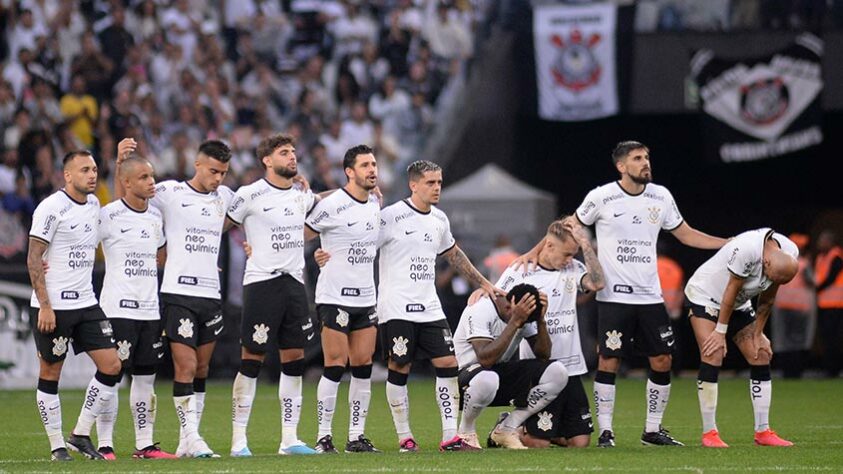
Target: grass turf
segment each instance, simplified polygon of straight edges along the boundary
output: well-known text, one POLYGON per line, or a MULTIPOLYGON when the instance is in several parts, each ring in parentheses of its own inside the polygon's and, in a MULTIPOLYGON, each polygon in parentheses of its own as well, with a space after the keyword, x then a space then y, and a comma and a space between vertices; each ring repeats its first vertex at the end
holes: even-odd
MULTIPOLYGON (((614 425, 618 445, 615 449, 552 449, 523 451, 486 450, 476 453, 437 453, 440 436, 440 417, 433 396, 432 380, 410 380, 411 425, 422 452, 414 454, 399 454, 391 417, 386 403, 384 383, 373 383, 373 394, 366 432, 383 455, 350 454, 286 457, 276 455, 280 436, 280 419, 276 385, 260 383, 249 428, 249 445, 255 456, 246 460, 229 458, 231 429, 230 384, 210 383, 201 431, 209 445, 222 455, 222 459, 131 460, 134 438, 128 406, 128 390, 122 390, 119 416, 114 437, 118 459, 115 463, 86 461, 74 453, 74 463, 49 463, 49 445, 34 404, 34 391, 0 391, 0 471, 152 471, 259 472, 344 472, 399 471, 444 472, 449 471, 480 472, 552 471, 561 472, 602 471, 633 472, 720 472, 729 471, 843 472, 843 400, 843 380, 774 380, 774 398, 771 419, 774 430, 797 444, 792 448, 766 448, 752 445, 753 419, 747 379, 721 380, 719 394, 718 427, 724 440, 732 446, 726 450, 712 450, 699 447, 701 426, 694 380, 675 379, 665 421, 673 436, 689 445, 683 448, 643 447, 639 442, 645 414, 643 380, 619 380, 614 425)), ((159 407, 155 437, 166 451, 174 452, 179 434, 168 382, 158 382, 159 407)), ((298 435, 309 444, 315 440, 315 384, 305 384, 303 413, 298 435)), ((347 382, 342 382, 334 428, 337 447, 342 450, 347 433, 347 382)), ((61 392, 65 435, 73 428, 82 400, 82 391, 61 392)), ((485 412, 477 424, 482 441, 500 409, 492 407, 485 412)))

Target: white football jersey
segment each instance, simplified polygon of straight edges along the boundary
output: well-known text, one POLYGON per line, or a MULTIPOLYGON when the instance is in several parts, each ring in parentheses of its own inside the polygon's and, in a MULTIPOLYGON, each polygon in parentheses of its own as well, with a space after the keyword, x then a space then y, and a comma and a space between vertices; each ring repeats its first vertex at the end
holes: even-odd
POLYGON ((790 239, 766 227, 741 233, 725 244, 718 252, 699 267, 686 284, 685 293, 689 301, 695 304, 719 310, 721 301, 731 273, 744 279, 743 285, 736 298, 734 309, 746 310, 751 308, 751 299, 766 290, 773 284, 763 273, 763 250, 765 242, 772 237, 784 252, 798 259, 799 249, 790 239))
MULTIPOLYGON (((45 279, 46 287, 51 306, 55 310, 69 310, 89 307, 98 303, 92 285, 92 273, 98 241, 98 222, 100 207, 98 199, 92 194, 87 195, 85 203, 76 202, 63 189, 44 199, 34 211, 30 237, 43 241, 49 245, 43 257, 49 266, 45 279)), ((41 308, 34 291, 30 303, 31 307, 41 308)))
POLYGON ((380 215, 380 207, 376 197, 370 194, 367 201, 358 201, 342 188, 316 204, 306 221, 306 225, 314 231, 320 234, 322 248, 332 256, 320 272, 317 282, 315 300, 316 304, 330 304, 354 307, 363 307, 374 306, 376 302, 374 279, 374 262, 377 251, 380 215))
POLYGON ((228 218, 244 227, 247 241, 252 248, 252 256, 247 259, 243 282, 244 285, 267 280, 283 274, 288 274, 304 284, 304 227, 305 217, 315 204, 315 195, 309 190, 305 191, 298 187, 280 188, 273 185, 263 178, 254 183, 239 188, 228 210, 228 218))
MULTIPOLYGON (((548 296, 548 306, 545 317, 548 333, 552 342, 551 359, 561 361, 566 367, 571 375, 580 375, 588 372, 581 346, 576 307, 577 291, 586 292, 582 286, 582 279, 588 273, 585 265, 577 260, 573 260, 559 271, 540 267, 533 271, 527 272, 515 271, 510 267, 502 274, 496 286, 507 292, 517 285, 523 283, 532 285, 548 296)), ((523 335, 525 339, 520 345, 520 359, 536 358, 527 340, 537 334, 537 323, 528 323, 524 327, 523 335)))
POLYGON ((451 233, 448 219, 444 212, 435 207, 428 212, 422 212, 415 208, 409 200, 403 200, 381 210, 379 245, 380 256, 379 265, 378 307, 379 322, 397 319, 419 322, 430 322, 446 319, 435 289, 435 266, 437 256, 453 248, 456 242, 451 233))
POLYGON ((107 205, 100 210, 99 231, 105 259, 106 269, 100 301, 104 313, 110 318, 123 318, 137 320, 156 320, 160 318, 158 299, 158 274, 156 258, 157 252, 166 242, 163 232, 163 219, 159 210, 151 205, 144 213, 133 210, 121 199, 107 205))
POLYGON ((661 229, 671 231, 683 224, 683 219, 670 192, 663 186, 648 183, 642 193, 635 195, 628 194, 617 181, 593 189, 587 196, 575 214, 584 225, 595 225, 599 252, 598 257, 605 274, 605 287, 596 296, 597 301, 631 304, 654 304, 663 302, 657 267, 656 243, 661 229))
MULTIPOLYGON (((495 340, 502 334, 507 324, 499 315, 497 308, 489 298, 483 298, 473 305, 466 307, 461 316, 460 321, 453 337, 455 351, 459 368, 464 369, 480 362, 470 341, 474 339, 488 339, 495 340)), ((518 351, 519 345, 523 339, 524 328, 519 328, 510 344, 496 363, 507 362, 518 351)))
POLYGON ((164 232, 167 237, 167 259, 165 265, 161 293, 219 299, 220 295, 220 287, 218 269, 218 257, 226 211, 233 197, 233 193, 227 186, 220 186, 216 192, 202 193, 192 188, 188 182, 170 181, 161 182, 156 188, 156 194, 150 203, 159 209, 164 219, 164 232))

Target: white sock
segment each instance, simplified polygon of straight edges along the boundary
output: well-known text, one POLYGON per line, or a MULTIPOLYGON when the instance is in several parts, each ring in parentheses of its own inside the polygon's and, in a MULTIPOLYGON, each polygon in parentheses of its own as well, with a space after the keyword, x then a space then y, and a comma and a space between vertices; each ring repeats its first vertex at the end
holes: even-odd
POLYGON ((196 404, 196 420, 197 432, 201 423, 202 415, 204 411, 205 401, 206 392, 194 392, 196 404))
POLYGON ((399 442, 407 438, 412 438, 409 422, 409 403, 407 385, 397 385, 387 381, 386 386, 386 395, 392 416, 399 442))
POLYGON ((518 428, 531 416, 537 413, 553 401, 561 392, 568 383, 568 373, 566 368, 562 363, 557 361, 549 364, 540 378, 538 384, 532 387, 527 397, 527 406, 522 408, 517 408, 505 419, 501 425, 502 430, 514 430, 518 428))
POLYGON ((250 377, 238 372, 234 381, 232 393, 232 438, 231 451, 233 452, 241 450, 247 446, 247 428, 251 412, 256 391, 257 378, 250 377))
POLYGON ((463 395, 463 408, 462 415, 459 426, 459 433, 466 434, 476 433, 476 421, 480 414, 494 399, 499 386, 499 376, 494 372, 488 370, 484 370, 475 375, 471 380, 463 395))
POLYGON ((318 384, 317 391, 317 409, 318 431, 317 439, 320 439, 326 435, 332 434, 332 422, 335 411, 337 394, 339 385, 339 382, 335 382, 322 376, 318 384))
POLYGON ((771 404, 772 392, 772 384, 771 380, 760 381, 750 379, 750 392, 754 414, 755 426, 755 431, 758 432, 764 431, 769 429, 769 412, 771 404))
POLYGON ((281 405, 282 419, 282 434, 281 447, 284 448, 294 445, 301 444, 297 435, 297 427, 300 419, 302 399, 302 376, 292 376, 282 373, 279 382, 279 400, 281 405))
POLYGON ((51 451, 66 447, 63 436, 62 428, 61 404, 58 394, 52 394, 36 390, 36 401, 39 414, 50 442, 51 451))
POLYGON ((594 382, 594 389, 595 411, 597 416, 598 426, 601 433, 606 430, 613 431, 612 425, 616 388, 615 384, 606 384, 598 382, 594 382))
POLYGON ((647 432, 655 432, 659 431, 663 418, 666 406, 669 399, 671 384, 663 385, 658 385, 648 379, 646 388, 647 392, 647 412, 645 430, 647 432))
POLYGON ((119 407, 119 393, 116 389, 113 396, 96 419, 97 440, 99 448, 106 447, 114 448, 113 437, 113 433, 119 407))
POLYGON ((199 438, 196 414, 196 397, 194 393, 190 395, 173 397, 176 413, 180 428, 180 445, 184 442, 190 443, 199 438))
POLYGON ((365 426, 371 395, 371 378, 357 378, 352 375, 349 390, 349 396, 348 398, 350 411, 349 418, 349 430, 348 432, 349 440, 355 440, 365 432, 365 426))
POLYGON ((91 431, 97 417, 110 406, 111 400, 116 394, 116 387, 103 384, 94 377, 89 384, 85 396, 78 420, 72 434, 83 436, 90 436, 91 431))
POLYGON ((457 377, 436 377, 436 397, 439 408, 442 425, 442 441, 446 441, 451 439, 456 436, 457 428, 457 413, 459 405, 459 390, 457 377))
POLYGON ((130 407, 134 424, 136 449, 140 450, 153 445, 154 426, 157 409, 157 398, 154 392, 154 383, 156 375, 133 375, 130 391, 130 407))
POLYGON ((716 429, 716 413, 718 397, 718 382, 705 382, 697 380, 698 392, 698 396, 702 418, 703 434, 716 429))

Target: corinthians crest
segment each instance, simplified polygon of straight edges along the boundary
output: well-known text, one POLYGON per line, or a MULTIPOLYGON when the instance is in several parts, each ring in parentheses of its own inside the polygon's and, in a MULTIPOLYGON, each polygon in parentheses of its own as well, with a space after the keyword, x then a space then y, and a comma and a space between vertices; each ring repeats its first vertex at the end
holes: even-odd
POLYGON ((269 327, 264 324, 253 325, 254 331, 252 338, 252 340, 258 344, 265 344, 268 340, 268 335, 269 327))
POLYGON ((619 350, 622 346, 622 342, 621 338, 623 334, 615 330, 606 332, 606 347, 611 350, 619 350))
POLYGON ((61 336, 57 338, 52 339, 53 345, 52 353, 57 357, 59 357, 63 355, 67 352, 67 348, 68 338, 61 336))
POLYGON ((595 84, 599 81, 602 69, 592 49, 602 40, 600 33, 592 33, 586 39, 580 30, 574 29, 566 39, 556 33, 550 37, 550 41, 557 49, 557 54, 551 65, 551 74, 556 84, 572 91, 579 92, 595 84))
POLYGON ((192 337, 194 333, 192 320, 191 322, 188 318, 179 319, 180 325, 177 330, 178 334, 182 337, 187 339, 192 337))
POLYGON ((537 427, 543 431, 549 431, 552 427, 552 423, 551 419, 553 418, 553 414, 546 411, 538 413, 537 427))
POLYGON ((408 340, 402 336, 392 338, 393 342, 392 353, 396 356, 400 357, 406 355, 408 350, 407 345, 408 340))

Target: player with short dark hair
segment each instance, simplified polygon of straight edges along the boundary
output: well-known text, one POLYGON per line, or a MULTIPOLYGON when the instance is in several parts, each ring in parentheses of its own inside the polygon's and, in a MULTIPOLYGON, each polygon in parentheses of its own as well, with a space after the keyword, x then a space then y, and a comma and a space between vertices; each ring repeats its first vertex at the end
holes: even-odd
POLYGON ((104 459, 91 442, 90 433, 97 418, 107 410, 116 394, 121 368, 111 326, 99 305, 91 283, 98 237, 99 200, 93 195, 97 182, 97 166, 92 155, 86 151, 72 151, 65 156, 63 162, 65 187, 43 200, 36 208, 30 233, 27 264, 33 291, 30 303, 30 317, 37 325, 33 332, 40 365, 36 402, 51 445, 51 459, 61 461, 72 460, 67 451, 67 446, 91 459, 104 459), (76 353, 87 352, 98 369, 87 388, 83 405, 77 423, 66 443, 63 439, 61 406, 58 394, 58 384, 62 367, 71 342, 76 353), (45 273, 45 263, 52 271, 45 273))
MULTIPOLYGON (((708 235, 693 228, 683 219, 669 190, 662 186, 653 184, 649 148, 640 142, 624 140, 613 149, 612 160, 621 179, 590 191, 576 212, 576 218, 584 225, 594 225, 599 249, 598 257, 605 274, 605 287, 597 293, 598 313, 599 362, 594 385, 594 395, 600 435, 598 447, 611 447, 615 444, 612 423, 615 395, 615 380, 621 358, 630 355, 634 343, 636 351, 649 356, 650 369, 646 390, 647 417, 641 441, 645 445, 681 445, 661 425, 670 392, 671 354, 675 340, 669 317, 665 309, 658 276, 656 246, 660 230, 669 231, 685 245, 703 249, 719 249, 727 240, 708 235)), ((517 267, 526 260, 534 262, 540 245, 515 262, 517 267)))
MULTIPOLYGON (((122 159, 116 171, 115 186, 119 198, 101 209, 99 219, 99 239, 102 244, 106 267, 101 297, 101 306, 113 327, 118 356, 122 363, 121 378, 124 373, 131 373, 130 406, 135 430, 135 458, 160 459, 176 458, 173 454, 163 452, 153 440, 154 425, 157 411, 157 398, 153 389, 158 363, 164 353, 159 310, 157 252, 165 245, 161 212, 148 204, 155 191, 154 169, 145 158, 131 156, 122 159)), ((115 394, 110 408, 97 419, 97 433, 99 452, 107 459, 116 459, 112 436, 118 409, 118 398, 115 394)), ((118 145, 118 157, 130 155, 135 146, 133 139, 124 139, 118 145)))
POLYGON ((732 339, 750 367, 750 392, 755 422, 754 444, 765 446, 793 446, 792 442, 782 439, 770 428, 769 417, 772 395, 770 362, 773 355, 770 342, 763 332, 772 310, 778 287, 791 281, 798 271, 798 247, 790 239, 766 227, 739 234, 696 270, 686 285, 685 292, 689 307, 689 316, 700 351, 701 363, 697 380, 699 401, 703 424, 702 446, 707 447, 724 448, 729 446, 720 438, 715 419, 718 395, 718 374, 726 353, 726 337, 732 339), (753 310, 752 299, 757 296, 758 311, 753 310))
POLYGON ((317 204, 306 219, 305 239, 321 236, 321 246, 334 257, 321 270, 317 282, 315 298, 318 316, 322 324, 321 336, 324 361, 324 370, 317 389, 317 417, 319 421, 316 450, 322 453, 336 453, 332 436, 332 421, 335 409, 338 387, 347 363, 351 365, 349 437, 345 452, 378 452, 364 432, 371 394, 372 357, 375 348, 377 319, 374 277, 374 262, 377 250, 380 210, 379 199, 371 193, 377 188, 377 163, 372 149, 364 144, 349 148, 344 158, 347 185, 317 204))
POLYGON ((515 409, 495 427, 490 436, 494 443, 507 449, 528 449, 520 440, 520 430, 524 422, 554 401, 568 384, 568 371, 561 361, 549 361, 552 345, 544 318, 547 308, 547 296, 532 285, 520 284, 511 288, 505 297, 497 295, 492 299, 484 298, 464 310, 454 336, 454 344, 460 370, 459 383, 462 394, 462 417, 459 428, 460 438, 477 442, 476 420, 485 407, 514 405, 515 409), (536 334, 529 341, 536 358, 527 360, 511 360, 524 337, 524 326, 529 323, 536 323, 536 334))

